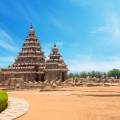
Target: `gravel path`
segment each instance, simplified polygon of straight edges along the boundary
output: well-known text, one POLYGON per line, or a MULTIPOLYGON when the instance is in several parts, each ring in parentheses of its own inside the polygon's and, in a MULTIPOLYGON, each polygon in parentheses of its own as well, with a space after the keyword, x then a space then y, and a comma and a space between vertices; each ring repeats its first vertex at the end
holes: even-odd
POLYGON ((4 111, 1 113, 0 114, 0 120, 12 120, 19 117, 27 112, 29 108, 29 105, 27 101, 21 99, 10 97, 9 96, 9 101, 8 99, 9 103, 8 108, 4 111))

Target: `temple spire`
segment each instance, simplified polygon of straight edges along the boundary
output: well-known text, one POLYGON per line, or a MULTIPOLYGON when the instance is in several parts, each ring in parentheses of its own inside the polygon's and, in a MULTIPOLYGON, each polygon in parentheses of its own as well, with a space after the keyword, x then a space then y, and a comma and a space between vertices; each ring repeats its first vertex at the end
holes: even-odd
POLYGON ((33 27, 32 22, 30 25, 31 30, 33 27))
POLYGON ((33 28, 33 27, 32 23, 29 28, 28 35, 30 37, 35 37, 35 32, 33 28))
POLYGON ((56 43, 55 42, 53 46, 56 47, 56 43))

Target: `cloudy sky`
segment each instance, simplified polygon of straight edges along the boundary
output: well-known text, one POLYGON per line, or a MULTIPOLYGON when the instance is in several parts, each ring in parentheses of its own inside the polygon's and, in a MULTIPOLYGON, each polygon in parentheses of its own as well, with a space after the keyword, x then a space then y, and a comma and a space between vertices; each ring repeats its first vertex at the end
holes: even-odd
POLYGON ((49 55, 52 46, 54 42, 56 42, 65 61, 68 65, 69 69, 74 72, 95 70, 100 71, 106 71, 113 68, 120 68, 120 0, 32 0, 0 0, 0 67, 6 67, 13 62, 21 48, 23 42, 27 35, 28 29, 31 23, 33 24, 35 30, 41 44, 42 48, 45 53, 46 57, 49 55))

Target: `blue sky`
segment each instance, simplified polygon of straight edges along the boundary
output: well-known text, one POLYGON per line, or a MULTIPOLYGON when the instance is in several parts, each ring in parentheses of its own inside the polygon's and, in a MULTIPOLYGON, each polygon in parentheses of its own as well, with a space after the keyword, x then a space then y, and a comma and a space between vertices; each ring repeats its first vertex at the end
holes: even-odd
POLYGON ((31 23, 32 23, 35 29, 38 38, 39 38, 41 45, 46 57, 49 55, 52 46, 55 41, 60 49, 60 52, 68 66, 69 70, 74 72, 95 70, 100 71, 105 71, 109 70, 113 68, 120 68, 120 6, 120 0, 33 0, 35 1, 29 0, 0 0, 0 67, 6 67, 14 62, 14 60, 18 54, 21 48, 23 42, 27 35, 28 29, 31 23))

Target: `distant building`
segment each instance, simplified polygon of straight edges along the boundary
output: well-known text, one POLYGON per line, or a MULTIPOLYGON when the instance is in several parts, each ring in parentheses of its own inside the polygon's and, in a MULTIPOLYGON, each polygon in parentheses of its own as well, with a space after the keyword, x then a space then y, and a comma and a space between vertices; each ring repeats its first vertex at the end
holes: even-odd
POLYGON ((44 52, 41 49, 40 43, 39 42, 35 35, 35 32, 32 26, 32 24, 29 29, 28 36, 25 40, 23 44, 22 50, 20 51, 18 56, 15 60, 14 64, 13 64, 7 68, 1 69, 0 79, 4 81, 5 79, 5 81, 10 79, 13 78, 23 79, 24 82, 34 81, 39 82, 37 81, 54 80, 59 80, 63 81, 66 80, 67 72, 68 71, 67 66, 61 58, 61 56, 59 53, 59 51, 55 43, 50 54, 48 60, 45 60, 44 52))

